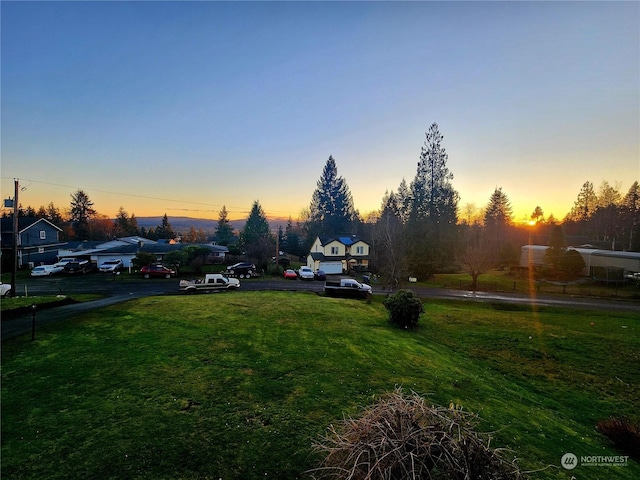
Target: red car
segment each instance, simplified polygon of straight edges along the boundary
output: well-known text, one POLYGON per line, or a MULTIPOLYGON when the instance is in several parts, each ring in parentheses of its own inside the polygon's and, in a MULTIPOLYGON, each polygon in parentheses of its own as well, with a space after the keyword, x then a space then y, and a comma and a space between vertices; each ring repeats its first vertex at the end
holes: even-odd
POLYGON ((285 279, 297 279, 297 275, 295 271, 291 269, 288 269, 284 271, 284 275, 283 275, 285 279))
POLYGON ((146 278, 155 277, 159 277, 170 278, 176 275, 175 271, 164 266, 164 265, 157 264, 155 265, 148 265, 141 268, 140 273, 146 278))

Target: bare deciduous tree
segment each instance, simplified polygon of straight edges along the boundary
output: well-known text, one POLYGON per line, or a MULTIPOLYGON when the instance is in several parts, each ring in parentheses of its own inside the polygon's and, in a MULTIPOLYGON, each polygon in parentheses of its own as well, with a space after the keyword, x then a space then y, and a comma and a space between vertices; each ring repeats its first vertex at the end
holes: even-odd
POLYGON ((484 239, 480 239, 470 240, 467 244, 465 249, 459 256, 458 260, 460 265, 465 272, 472 276, 471 290, 476 290, 478 281, 478 277, 482 274, 487 272, 494 264, 493 248, 484 239))

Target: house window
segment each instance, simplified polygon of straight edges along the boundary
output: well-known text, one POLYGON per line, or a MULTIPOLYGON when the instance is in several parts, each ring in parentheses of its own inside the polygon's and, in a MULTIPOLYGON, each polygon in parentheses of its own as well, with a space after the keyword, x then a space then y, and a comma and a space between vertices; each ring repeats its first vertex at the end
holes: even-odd
POLYGON ((339 250, 337 246, 332 246, 331 249, 331 255, 337 255, 339 254, 339 250))
POLYGON ((356 254, 360 255, 364 255, 364 247, 362 246, 357 246, 356 249, 356 254))
POLYGON ((42 240, 46 239, 46 231, 44 230, 41 230, 39 233, 41 241, 42 240))

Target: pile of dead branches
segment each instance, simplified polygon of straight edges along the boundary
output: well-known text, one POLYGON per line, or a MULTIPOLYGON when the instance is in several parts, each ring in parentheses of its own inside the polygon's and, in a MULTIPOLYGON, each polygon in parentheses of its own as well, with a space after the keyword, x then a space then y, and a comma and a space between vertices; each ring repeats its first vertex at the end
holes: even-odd
POLYGON ((325 435, 314 444, 314 451, 324 458, 319 467, 307 473, 316 479, 399 480, 417 479, 452 480, 464 480, 487 479, 496 480, 525 478, 514 462, 505 460, 500 451, 490 448, 490 436, 477 433, 474 429, 477 423, 477 416, 454 406, 447 407, 429 406, 418 394, 405 395, 400 387, 393 392, 385 395, 375 404, 366 408, 360 417, 346 419, 338 426, 331 425, 325 435))

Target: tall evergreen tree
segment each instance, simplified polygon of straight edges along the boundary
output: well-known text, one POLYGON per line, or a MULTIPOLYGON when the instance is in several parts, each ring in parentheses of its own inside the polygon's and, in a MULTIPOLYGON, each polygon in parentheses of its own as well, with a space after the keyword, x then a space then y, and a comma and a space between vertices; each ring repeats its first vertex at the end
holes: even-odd
POLYGON ((240 235, 240 243, 250 258, 254 260, 258 267, 262 269, 266 269, 268 265, 268 258, 273 255, 272 242, 272 237, 266 216, 258 200, 255 200, 253 204, 245 225, 240 235))
POLYGON ((598 188, 598 192, 596 196, 596 208, 605 208, 611 206, 618 206, 620 203, 622 198, 621 194, 619 190, 619 185, 611 186, 605 179, 598 188))
POLYGON ((70 213, 70 217, 69 219, 75 233, 76 239, 85 240, 89 239, 89 220, 97 215, 97 211, 93 207, 93 203, 89 198, 89 197, 83 190, 79 189, 75 193, 71 194, 70 213))
POLYGON ((284 245, 280 248, 290 254, 301 256, 309 252, 304 252, 303 245, 302 230, 299 223, 294 223, 291 217, 289 217, 284 233, 284 245))
POLYGON ((163 216, 161 225, 157 226, 155 230, 155 237, 158 239, 166 239, 168 240, 175 239, 177 235, 170 223, 166 212, 163 216))
POLYGON ((244 228, 241 234, 241 239, 244 245, 259 239, 270 235, 269 225, 264 211, 257 199, 253 204, 244 228))
POLYGON ((46 218, 57 226, 61 226, 64 222, 64 221, 59 209, 55 206, 53 202, 50 202, 46 208, 46 218))
POLYGON ((411 192, 407 183, 405 179, 403 178, 399 186, 395 195, 396 197, 396 203, 398 210, 399 216, 403 224, 408 221, 411 210, 411 202, 412 204, 411 192))
POLYGON ((452 183, 453 175, 449 170, 447 166, 448 155, 442 145, 443 137, 439 131, 438 123, 433 123, 425 135, 425 140, 421 153, 415 178, 410 186, 411 198, 411 217, 415 222, 427 219, 433 224, 444 224, 455 225, 457 221, 457 206, 459 195, 453 188, 452 183))
POLYGON ((625 240, 625 246, 628 250, 635 251, 640 251, 640 184, 636 180, 632 185, 623 199, 621 203, 622 229, 625 240))
POLYGON ((130 217, 126 211, 121 205, 114 221, 114 225, 115 235, 120 237, 127 236, 134 236, 139 234, 136 216, 132 214, 130 217))
POLYGON ((230 244, 233 238, 234 234, 234 229, 228 218, 228 213, 224 204, 221 210, 220 209, 217 225, 215 230, 215 234, 218 244, 221 245, 226 246, 230 244))
POLYGON ((344 178, 338 176, 336 163, 332 156, 330 156, 317 183, 317 187, 313 194, 310 206, 310 210, 308 230, 314 236, 318 234, 333 235, 345 233, 350 233, 357 218, 357 214, 354 208, 352 196, 344 178))
POLYGON ((511 261, 512 252, 508 251, 510 246, 506 243, 508 229, 512 224, 513 211, 508 197, 502 190, 502 188, 496 188, 491 196, 488 204, 485 210, 484 221, 488 241, 493 243, 495 248, 495 261, 502 263, 506 261, 511 261))
POLYGON ((443 136, 440 134, 438 124, 434 122, 426 133, 415 177, 409 188, 410 208, 407 225, 407 251, 412 272, 415 276, 426 277, 454 262, 457 246, 457 205, 459 196, 452 186, 453 175, 447 167, 448 156, 442 145, 443 136))
POLYGON ((491 196, 485 211, 484 219, 485 227, 491 229, 504 228, 512 224, 513 211, 507 195, 502 190, 502 188, 496 188, 491 196))
POLYGON ((595 210, 597 205, 597 196, 592 182, 586 181, 582 186, 573 207, 565 219, 565 221, 574 221, 579 222, 588 220, 595 210))

